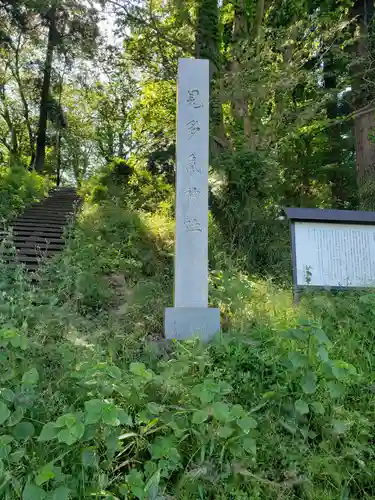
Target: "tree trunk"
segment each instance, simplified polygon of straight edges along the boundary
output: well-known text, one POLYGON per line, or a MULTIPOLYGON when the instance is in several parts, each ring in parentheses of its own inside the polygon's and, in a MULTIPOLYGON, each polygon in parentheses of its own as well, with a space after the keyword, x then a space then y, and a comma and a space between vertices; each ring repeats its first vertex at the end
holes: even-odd
MULTIPOLYGON (((345 177, 341 170, 341 166, 343 159, 343 140, 341 136, 342 130, 341 124, 338 123, 329 127, 327 131, 328 137, 328 147, 326 163, 333 166, 330 171, 329 180, 331 187, 331 194, 332 206, 336 208, 344 208, 346 199, 345 182, 345 177)), ((323 70, 324 80, 324 85, 327 90, 333 92, 326 105, 327 118, 332 121, 336 121, 339 115, 338 99, 336 90, 337 86, 337 69, 332 54, 328 53, 324 60, 324 66, 323 70)))
POLYGON ((265 6, 265 0, 258 0, 257 4, 256 17, 256 23, 255 27, 256 33, 255 32, 256 37, 257 49, 257 55, 259 55, 261 43, 260 42, 260 37, 261 33, 264 14, 265 6))
MULTIPOLYGON (((351 15, 356 18, 355 26, 359 29, 359 37, 356 43, 354 55, 356 61, 352 68, 352 86, 354 97, 354 110, 360 109, 374 99, 374 91, 367 81, 372 81, 374 77, 373 71, 371 70, 372 54, 373 50, 371 40, 371 36, 374 8, 373 0, 356 0, 351 11, 351 15)), ((356 155, 357 179, 360 190, 361 205, 367 207, 369 201, 373 200, 375 173, 375 142, 371 139, 375 126, 374 111, 370 111, 366 113, 360 114, 354 119, 354 128, 356 155)), ((372 207, 374 209, 374 201, 371 201, 372 207)))
MULTIPOLYGON (((241 42, 249 37, 249 30, 245 7, 245 0, 240 0, 236 5, 234 15, 232 39, 232 49, 233 59, 230 65, 230 71, 234 78, 239 80, 242 70, 242 61, 243 55, 241 46, 241 42)), ((250 150, 254 150, 256 145, 256 139, 253 133, 251 119, 249 113, 249 102, 247 98, 242 95, 238 95, 234 94, 231 102, 232 113, 237 123, 241 124, 245 139, 250 150)), ((246 89, 244 91, 246 94, 246 89)))
POLYGON ((20 53, 20 47, 22 34, 20 34, 19 37, 15 55, 15 67, 13 73, 13 75, 17 83, 19 92, 23 106, 23 116, 24 116, 29 138, 30 148, 31 157, 29 166, 31 167, 34 165, 35 157, 35 140, 34 135, 31 124, 30 116, 29 107, 25 94, 20 73, 20 63, 19 59, 20 53))
POLYGON ((11 167, 18 159, 18 141, 16 127, 12 120, 6 101, 5 92, 4 86, 0 91, 0 98, 3 103, 4 109, 1 115, 7 124, 10 136, 10 141, 9 145, 5 140, 4 143, 9 151, 9 162, 11 167))
POLYGON ((220 91, 221 65, 220 45, 219 22, 219 12, 217 0, 198 0, 197 12, 196 45, 195 47, 196 58, 204 58, 210 61, 212 69, 211 94, 210 114, 213 140, 211 140, 210 148, 212 157, 216 157, 220 152, 222 148, 227 146, 227 141, 225 133, 221 100, 216 91, 220 91))
POLYGON ((56 42, 56 35, 57 31, 56 26, 56 8, 52 8, 48 16, 49 20, 49 29, 47 49, 46 57, 43 74, 43 81, 41 95, 40 109, 38 131, 36 150, 35 169, 38 173, 44 170, 47 126, 49 101, 53 55, 56 42))
POLYGON ((56 138, 56 186, 58 187, 60 186, 61 178, 61 131, 57 129, 56 138))

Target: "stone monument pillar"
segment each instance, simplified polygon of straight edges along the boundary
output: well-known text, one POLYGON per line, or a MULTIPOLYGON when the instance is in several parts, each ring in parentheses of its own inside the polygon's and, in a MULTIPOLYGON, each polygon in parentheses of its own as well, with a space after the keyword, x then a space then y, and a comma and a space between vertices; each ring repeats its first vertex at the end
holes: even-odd
POLYGON ((209 61, 198 59, 180 59, 178 71, 178 80, 176 188, 176 223, 174 308, 167 308, 165 312, 165 338, 185 339, 195 335, 207 340, 220 330, 220 313, 218 309, 208 308, 208 175, 209 153, 209 98, 210 76, 209 61))

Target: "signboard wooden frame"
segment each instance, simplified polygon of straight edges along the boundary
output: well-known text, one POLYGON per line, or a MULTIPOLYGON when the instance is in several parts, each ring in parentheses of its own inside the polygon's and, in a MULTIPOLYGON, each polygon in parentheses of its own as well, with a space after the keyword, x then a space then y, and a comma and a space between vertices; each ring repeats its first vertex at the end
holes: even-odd
MULTIPOLYGON (((375 285, 361 286, 352 285, 350 286, 333 286, 310 284, 301 285, 298 281, 297 268, 296 226, 299 223, 313 223, 318 229, 320 224, 325 227, 330 224, 335 228, 339 224, 345 225, 348 228, 358 226, 366 227, 373 226, 375 235, 375 212, 356 211, 344 210, 315 209, 311 208, 284 208, 284 212, 289 220, 291 236, 292 269, 293 277, 294 299, 297 303, 301 292, 305 289, 339 291, 365 289, 373 287, 375 285)), ((375 281, 375 267, 374 269, 374 283, 375 281)))

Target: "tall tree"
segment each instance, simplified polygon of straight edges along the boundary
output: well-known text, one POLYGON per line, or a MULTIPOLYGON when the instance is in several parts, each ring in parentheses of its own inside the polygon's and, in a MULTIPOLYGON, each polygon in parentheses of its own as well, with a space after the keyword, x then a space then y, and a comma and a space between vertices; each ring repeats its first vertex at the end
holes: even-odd
POLYGON ((39 121, 35 165, 36 171, 42 171, 44 167, 47 130, 47 124, 49 107, 51 100, 51 81, 53 66, 54 53, 57 51, 65 57, 74 57, 77 53, 77 47, 84 53, 92 55, 93 50, 99 33, 97 25, 98 21, 98 14, 96 9, 90 5, 94 2, 85 3, 75 0, 68 0, 62 1, 52 0, 49 5, 36 3, 35 7, 39 12, 39 14, 47 26, 48 32, 45 61, 43 69, 43 81, 41 91, 39 121))
POLYGON ((48 112, 48 108, 50 97, 51 77, 54 52, 59 39, 57 28, 57 9, 54 5, 44 16, 48 23, 48 40, 47 44, 46 57, 43 70, 43 80, 41 92, 40 109, 39 116, 38 133, 36 145, 35 167, 36 171, 40 172, 44 169, 47 126, 48 112))
POLYGON ((219 9, 217 0, 198 0, 197 5, 196 37, 195 42, 195 54, 197 58, 208 59, 211 65, 211 75, 212 79, 211 90, 211 107, 210 105, 211 117, 212 137, 210 150, 213 156, 217 156, 219 152, 226 144, 226 139, 224 129, 222 107, 220 92, 220 86, 222 66, 222 58, 220 49, 219 9))
POLYGON ((373 138, 375 127, 375 117, 374 113, 375 93, 372 82, 375 76, 375 72, 372 68, 375 54, 373 38, 375 34, 374 25, 374 0, 354 0, 351 12, 353 20, 353 28, 357 33, 357 39, 355 43, 353 55, 352 74, 353 103, 355 115, 354 122, 354 131, 356 147, 357 178, 361 193, 362 203, 366 205, 371 204, 374 208, 375 204, 373 201, 375 177, 375 142, 373 138))

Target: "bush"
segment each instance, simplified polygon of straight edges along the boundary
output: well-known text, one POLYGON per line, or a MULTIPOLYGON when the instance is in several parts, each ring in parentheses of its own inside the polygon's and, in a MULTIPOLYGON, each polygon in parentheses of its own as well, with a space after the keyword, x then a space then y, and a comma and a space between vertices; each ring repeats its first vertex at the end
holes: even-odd
POLYGON ((159 209, 168 207, 168 212, 171 213, 171 207, 174 189, 166 180, 165 175, 161 175, 153 176, 144 163, 137 163, 132 157, 126 161, 118 159, 105 167, 83 187, 82 192, 88 201, 92 203, 98 203, 115 199, 123 202, 123 207, 127 207, 131 206, 133 209, 153 212, 159 209))
POLYGON ((235 253, 242 261, 244 269, 248 272, 285 279, 289 275, 290 261, 290 238, 288 224, 281 222, 278 218, 283 198, 281 183, 275 163, 272 158, 263 154, 245 151, 239 151, 232 154, 223 154, 220 158, 220 163, 217 168, 222 177, 212 184, 211 201, 212 212, 216 222, 219 226, 229 252, 235 253))
POLYGON ((23 166, 16 166, 10 167, 0 167, 0 219, 8 219, 21 212, 28 205, 39 200, 47 195, 50 184, 48 179, 34 172, 30 172, 23 166))

